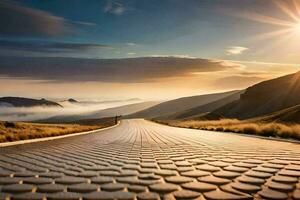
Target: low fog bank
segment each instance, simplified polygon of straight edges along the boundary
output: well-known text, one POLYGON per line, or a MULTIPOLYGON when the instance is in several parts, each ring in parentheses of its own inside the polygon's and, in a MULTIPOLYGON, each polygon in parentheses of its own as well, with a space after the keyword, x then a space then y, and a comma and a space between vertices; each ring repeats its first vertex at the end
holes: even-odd
POLYGON ((110 108, 121 106, 129 104, 140 103, 144 101, 137 99, 130 99, 128 100, 119 100, 95 102, 91 101, 80 102, 72 103, 74 102, 64 101, 58 103, 64 107, 45 106, 27 107, 14 107, 9 105, 1 104, 0 107, 0 121, 33 121, 47 119, 53 117, 61 116, 84 115, 88 115, 97 111, 105 109, 110 108))

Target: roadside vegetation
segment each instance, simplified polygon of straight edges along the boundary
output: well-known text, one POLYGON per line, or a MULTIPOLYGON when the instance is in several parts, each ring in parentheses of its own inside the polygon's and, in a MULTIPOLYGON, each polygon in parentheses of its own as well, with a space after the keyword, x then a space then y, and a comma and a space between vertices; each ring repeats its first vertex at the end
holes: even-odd
POLYGON ((81 132, 89 131, 110 126, 114 125, 114 120, 107 120, 103 121, 94 119, 94 120, 81 121, 73 124, 45 124, 37 123, 15 122, 0 122, 0 142, 9 142, 21 140, 40 138, 63 135, 81 132))
POLYGON ((204 121, 196 120, 179 121, 171 120, 153 120, 156 122, 172 126, 179 127, 197 129, 213 131, 240 133, 270 137, 274 137, 287 138, 293 139, 300 140, 300 124, 286 124, 274 122, 269 122, 247 121, 243 121, 235 119, 222 119, 220 120, 202 120, 204 121))

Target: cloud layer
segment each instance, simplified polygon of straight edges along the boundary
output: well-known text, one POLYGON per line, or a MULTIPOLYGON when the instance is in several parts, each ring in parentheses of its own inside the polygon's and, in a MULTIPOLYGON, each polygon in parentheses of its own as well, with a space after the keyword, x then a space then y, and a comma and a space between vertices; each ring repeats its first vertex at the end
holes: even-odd
POLYGON ((52 36, 65 33, 66 29, 64 19, 43 11, 29 8, 20 6, 9 1, 2 1, 0 4, 0 35, 15 36, 52 36))
POLYGON ((143 102, 138 99, 129 99, 127 100, 123 100, 92 102, 81 102, 76 104, 67 102, 58 102, 64 107, 42 107, 38 106, 34 107, 12 107, 0 106, 0 121, 28 121, 46 119, 57 116, 70 116, 83 115, 92 116, 100 112, 99 111, 104 109, 121 106, 129 104, 138 103, 143 102))
POLYGON ((65 52, 76 51, 80 52, 88 50, 93 50, 106 48, 108 49, 112 49, 115 47, 108 45, 101 44, 83 43, 77 43, 57 42, 50 42, 48 41, 40 42, 18 41, 4 40, 0 40, 0 49, 7 50, 19 51, 42 52, 46 52, 44 53, 51 52, 65 52))
POLYGON ((88 59, 76 58, 34 57, 1 57, 0 70, 0 75, 4 77, 22 78, 34 80, 42 80, 64 82, 86 82, 90 81, 103 82, 134 83, 154 81, 158 79, 166 78, 183 77, 191 76, 198 72, 208 72, 221 71, 237 67, 240 65, 227 62, 196 58, 162 57, 145 57, 135 58, 113 59, 88 59))
POLYGON ((122 15, 126 10, 126 9, 123 4, 120 3, 115 1, 109 0, 108 0, 105 7, 104 8, 104 12, 105 12, 117 15, 122 15))
POLYGON ((239 46, 231 46, 233 47, 229 47, 226 51, 227 55, 238 55, 244 53, 247 49, 248 51, 248 48, 239 46))

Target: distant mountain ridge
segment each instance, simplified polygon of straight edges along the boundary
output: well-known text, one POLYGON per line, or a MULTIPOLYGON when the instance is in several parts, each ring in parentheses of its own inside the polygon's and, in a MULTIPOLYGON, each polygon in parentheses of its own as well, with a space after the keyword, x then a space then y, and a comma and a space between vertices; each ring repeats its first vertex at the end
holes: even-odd
POLYGON ((62 107, 61 105, 55 102, 44 99, 35 99, 20 97, 1 97, 0 99, 0 103, 3 105, 10 105, 16 107, 26 107, 43 106, 51 106, 62 107))
POLYGON ((203 115, 213 111, 227 104, 239 99, 241 94, 242 94, 246 91, 245 90, 241 90, 234 93, 232 94, 223 98, 206 104, 180 112, 176 112, 175 114, 167 116, 162 116, 157 118, 159 119, 178 120, 187 119, 191 119, 196 118, 203 115))
POLYGON ((68 102, 73 103, 78 103, 78 101, 72 98, 71 98, 67 100, 68 102))
POLYGON ((51 117, 47 119, 44 119, 35 121, 35 122, 46 123, 68 122, 83 120, 110 117, 118 115, 126 115, 145 109, 155 105, 159 103, 160 102, 149 101, 151 102, 145 102, 129 104, 105 109, 93 111, 88 113, 72 115, 62 115, 51 117))
POLYGON ((159 104, 144 110, 128 115, 127 118, 154 118, 171 115, 176 113, 190 109, 218 100, 235 93, 239 91, 233 91, 225 92, 221 93, 217 93, 201 95, 186 97, 181 98, 168 101, 159 104))

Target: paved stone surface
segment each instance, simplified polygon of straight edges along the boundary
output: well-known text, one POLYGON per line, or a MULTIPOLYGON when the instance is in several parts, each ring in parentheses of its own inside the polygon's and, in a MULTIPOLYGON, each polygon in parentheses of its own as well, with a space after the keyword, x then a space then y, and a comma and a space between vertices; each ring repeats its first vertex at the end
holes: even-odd
POLYGON ((45 195, 38 193, 24 193, 20 194, 11 196, 11 199, 14 200, 43 200, 43 199, 45 195))
POLYGON ((72 199, 76 200, 95 199, 156 200, 195 199, 199 200, 212 199, 300 199, 300 145, 298 144, 220 133, 170 127, 148 122, 144 120, 124 120, 119 127, 95 133, 49 141, 0 148, 0 199, 41 199, 45 200, 54 199, 72 199))

